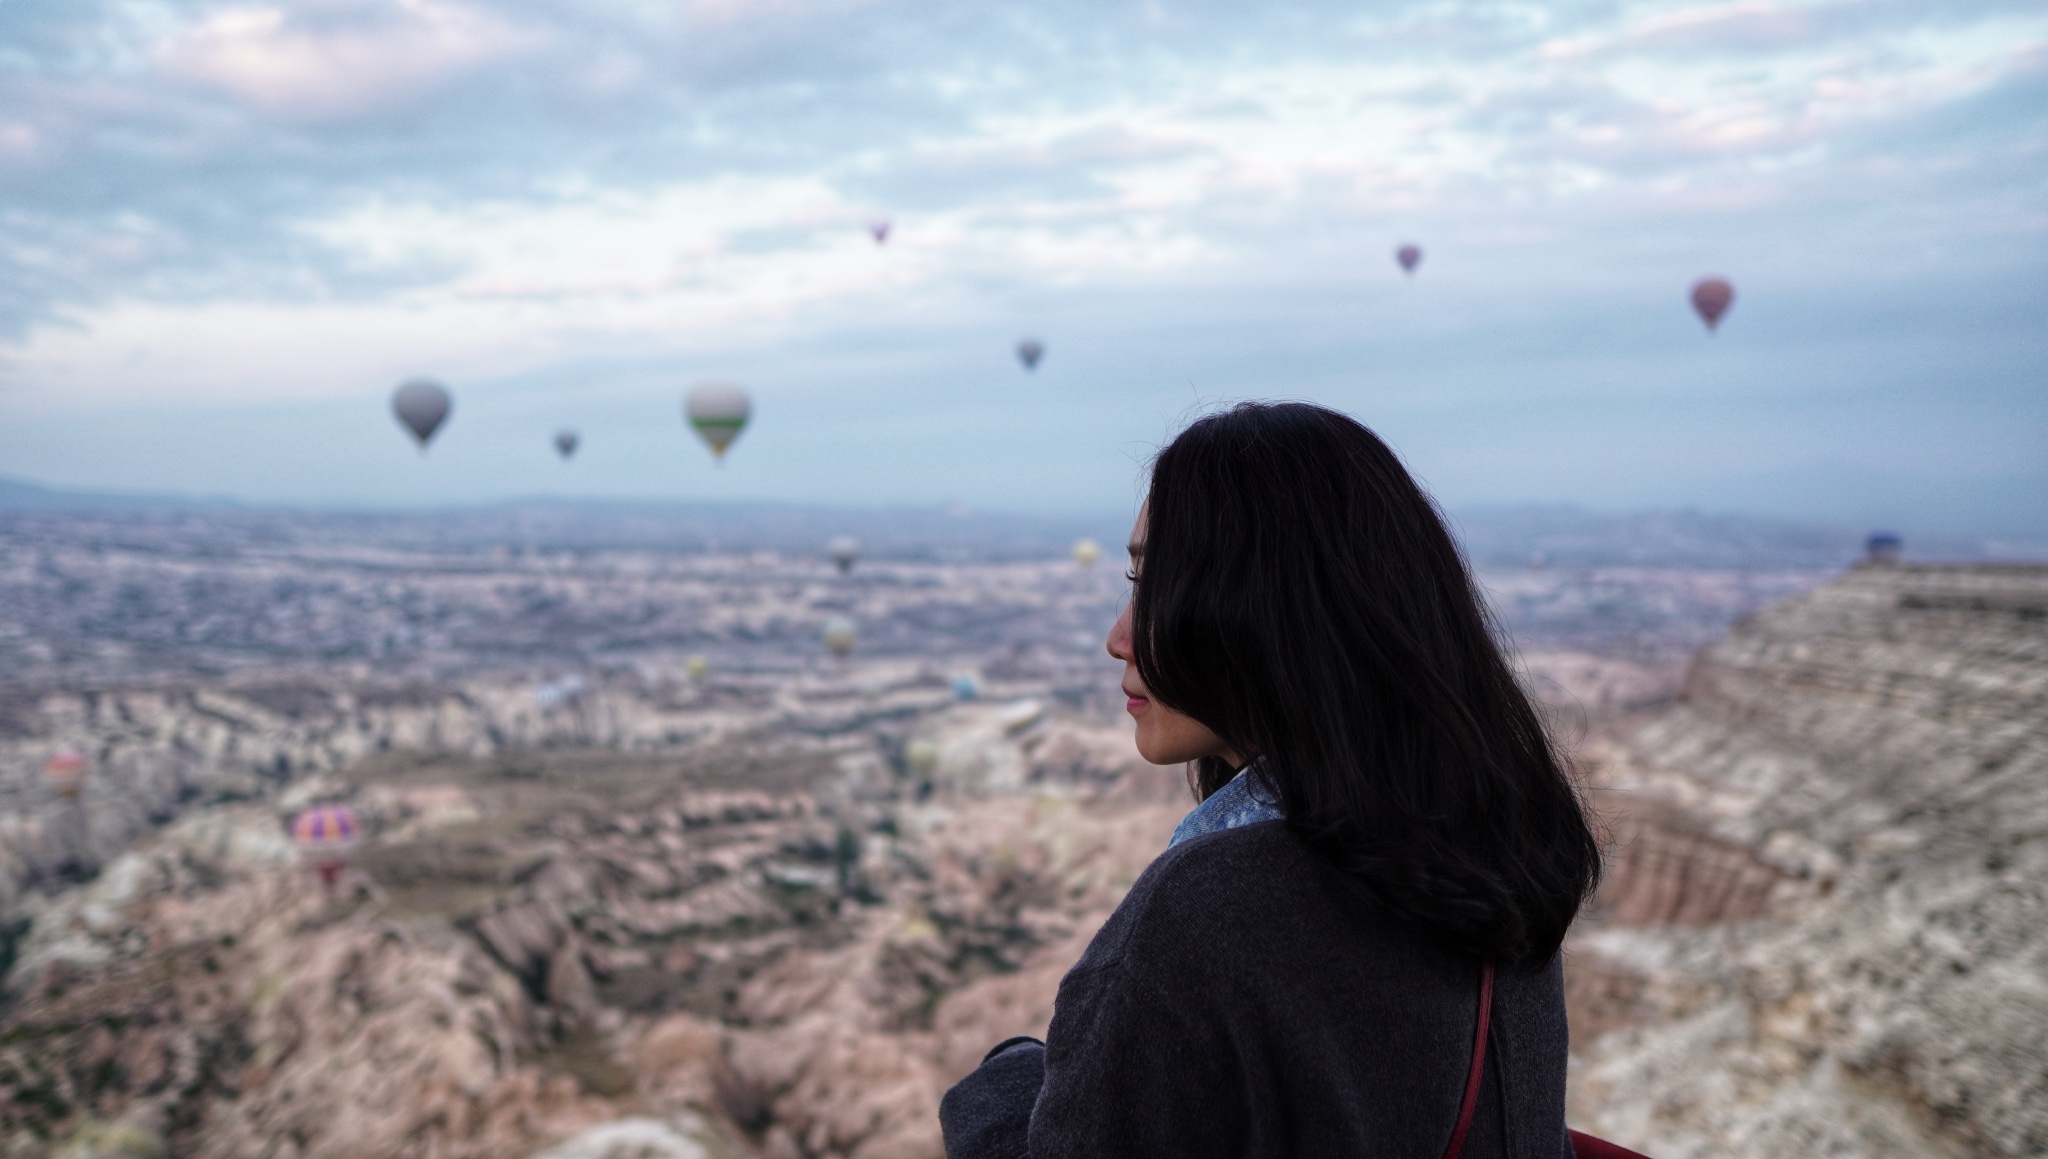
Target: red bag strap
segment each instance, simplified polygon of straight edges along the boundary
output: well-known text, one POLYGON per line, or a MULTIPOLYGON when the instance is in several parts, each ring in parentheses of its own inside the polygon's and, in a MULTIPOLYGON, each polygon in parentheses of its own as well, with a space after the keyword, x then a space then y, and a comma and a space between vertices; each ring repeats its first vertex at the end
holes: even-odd
POLYGON ((1459 1159, 1474 1116, 1481 1087, 1489 1032, 1495 965, 1489 960, 1483 964, 1480 979, 1477 1021, 1473 1053, 1458 1119, 1443 1159, 1459 1159))
MULTIPOLYGON (((1489 960, 1482 965, 1474 1049, 1459 1116, 1443 1159, 1459 1159, 1475 1113, 1481 1086, 1489 1032, 1494 976, 1494 964, 1489 960)), ((1576 1159, 1650 1159, 1642 1154, 1577 1131, 1568 1131, 1576 1159)))
POLYGON ((1650 1159, 1643 1154, 1577 1131, 1568 1131, 1576 1159, 1650 1159))

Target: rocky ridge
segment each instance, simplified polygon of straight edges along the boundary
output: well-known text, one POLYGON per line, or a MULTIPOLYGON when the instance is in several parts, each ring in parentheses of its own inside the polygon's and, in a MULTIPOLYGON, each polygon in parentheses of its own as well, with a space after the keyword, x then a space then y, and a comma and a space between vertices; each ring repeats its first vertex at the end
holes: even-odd
POLYGON ((2048 567, 1864 566, 1823 588, 1762 610, 1696 659, 1678 706, 1593 745, 1584 756, 1618 848, 1600 910, 1573 938, 1574 1121, 1658 1156, 2014 1156, 2048 1154, 2048 567))

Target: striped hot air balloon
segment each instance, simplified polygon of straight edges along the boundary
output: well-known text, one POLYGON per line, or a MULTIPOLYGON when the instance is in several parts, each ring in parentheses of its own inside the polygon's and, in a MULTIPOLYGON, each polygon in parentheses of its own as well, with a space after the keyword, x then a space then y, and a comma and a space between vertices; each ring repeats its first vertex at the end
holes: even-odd
POLYGON ((684 408, 686 420, 713 452, 715 461, 721 464, 728 448, 746 426, 751 412, 750 398, 742 388, 731 384, 706 383, 691 390, 686 398, 684 408))
POLYGON ((354 810, 346 804, 318 804, 305 810, 295 818, 291 828, 292 839, 306 861, 314 867, 327 887, 333 887, 351 852, 361 839, 360 823, 354 810))

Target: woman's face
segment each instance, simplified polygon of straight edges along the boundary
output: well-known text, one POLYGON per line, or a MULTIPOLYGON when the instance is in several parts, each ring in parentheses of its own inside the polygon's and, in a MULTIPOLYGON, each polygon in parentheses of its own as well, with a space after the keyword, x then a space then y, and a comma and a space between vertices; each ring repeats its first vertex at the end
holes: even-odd
MULTIPOLYGON (((1107 647, 1109 654, 1125 663, 1121 686, 1127 697, 1127 709, 1136 720, 1136 745, 1141 756, 1151 763, 1162 765, 1178 764, 1209 756, 1222 756, 1234 767, 1243 763, 1214 732, 1197 721, 1150 699, 1132 655, 1132 603, 1128 600, 1108 636, 1107 647)), ((1130 577, 1135 585, 1141 578, 1149 504, 1140 511, 1132 531, 1129 546, 1131 562, 1130 577)))

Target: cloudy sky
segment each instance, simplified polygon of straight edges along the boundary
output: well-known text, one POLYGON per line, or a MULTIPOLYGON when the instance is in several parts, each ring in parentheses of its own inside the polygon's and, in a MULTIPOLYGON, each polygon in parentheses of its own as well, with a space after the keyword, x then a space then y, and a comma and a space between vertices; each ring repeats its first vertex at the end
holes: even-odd
POLYGON ((1865 523, 2048 536, 2048 9, 2030 2, 1267 3, 947 0, 0 0, 0 475, 68 487, 210 494, 279 502, 446 503, 540 494, 974 505, 1051 513, 1127 507, 1143 456, 1200 408, 1243 397, 1313 398, 1364 418, 1450 503, 1557 501, 1620 509, 1683 505, 1865 523), (687 435, 680 395, 704 379, 745 383, 756 415, 722 470, 687 435), (413 451, 387 412, 392 387, 415 374, 447 382, 456 410, 427 456, 413 451), (1714 337, 1688 310, 1689 285, 1725 274, 1739 296, 1714 337), (565 466, 546 445, 558 426, 581 430, 584 450, 565 466), (1045 341, 1045 362, 1027 375, 1012 350, 1027 335, 1045 341), (1412 279, 1391 258, 1409 239, 1427 251, 1412 279), (878 216, 894 222, 884 247, 864 227, 878 216))

